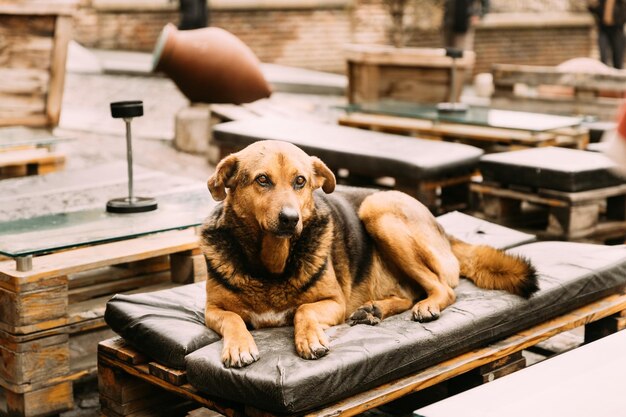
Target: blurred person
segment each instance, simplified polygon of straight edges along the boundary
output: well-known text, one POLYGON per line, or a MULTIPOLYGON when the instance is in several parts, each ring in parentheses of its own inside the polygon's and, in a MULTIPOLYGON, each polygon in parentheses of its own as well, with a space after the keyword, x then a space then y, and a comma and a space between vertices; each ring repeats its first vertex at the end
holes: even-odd
POLYGON ((611 65, 615 68, 619 69, 623 68, 625 39, 624 32, 624 25, 626 21, 626 0, 588 0, 587 5, 588 10, 593 14, 597 25, 598 35, 598 44, 600 55, 600 60, 607 65, 611 65))
POLYGON ((444 4, 443 25, 443 34, 444 46, 467 50, 473 50, 474 31, 473 27, 489 10, 489 0, 445 0, 444 4))

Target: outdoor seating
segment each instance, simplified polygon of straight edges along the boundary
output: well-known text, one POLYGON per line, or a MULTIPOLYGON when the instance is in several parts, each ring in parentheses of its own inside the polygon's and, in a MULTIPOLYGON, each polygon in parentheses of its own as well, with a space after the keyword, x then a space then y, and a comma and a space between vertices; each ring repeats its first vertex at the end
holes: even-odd
MULTIPOLYGON (((626 296, 622 291, 626 282, 626 253, 625 248, 567 242, 537 242, 514 247, 510 252, 529 258, 536 265, 540 278, 540 291, 528 300, 495 291, 480 290, 468 282, 462 282, 457 289, 457 302, 443 312, 438 321, 422 324, 411 321, 408 312, 392 317, 375 326, 335 326, 327 331, 331 341, 331 351, 327 356, 314 362, 300 359, 293 348, 293 329, 288 327, 252 331, 262 355, 258 362, 242 369, 225 368, 220 359, 221 344, 219 337, 204 327, 203 314, 204 289, 201 283, 155 293, 115 297, 108 303, 105 317, 108 324, 124 338, 101 342, 98 348, 101 401, 105 415, 129 415, 131 410, 162 406, 167 393, 174 393, 197 406, 209 407, 227 415, 244 414, 282 415, 287 414, 332 415, 360 412, 475 369, 487 380, 523 367, 520 351, 563 331, 587 324, 601 323, 603 319, 626 309, 626 296)), ((588 338, 598 332, 589 331, 588 338)), ((167 406, 178 404, 168 400, 167 406)))
POLYGON ((239 121, 217 124, 213 131, 213 140, 224 156, 259 140, 281 140, 293 143, 308 153, 319 157, 342 179, 342 170, 347 170, 349 174, 345 179, 349 184, 375 185, 378 178, 385 177, 393 178, 392 186, 420 199, 431 211, 439 213, 468 206, 469 200, 468 192, 470 179, 475 172, 482 150, 468 145, 431 141, 357 129, 310 121, 298 121, 280 118, 260 117, 239 121))
POLYGON ((624 179, 614 174, 615 164, 604 155, 596 152, 549 147, 488 155, 481 158, 480 167, 482 182, 472 184, 472 191, 478 196, 479 210, 487 219, 510 226, 525 227, 545 239, 582 240, 601 242, 614 239, 618 242, 623 242, 626 231, 626 186, 624 179))

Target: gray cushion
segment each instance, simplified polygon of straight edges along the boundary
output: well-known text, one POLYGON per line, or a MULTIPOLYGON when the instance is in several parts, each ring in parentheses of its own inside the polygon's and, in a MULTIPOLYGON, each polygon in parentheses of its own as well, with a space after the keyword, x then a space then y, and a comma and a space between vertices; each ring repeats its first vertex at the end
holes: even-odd
POLYGON ((464 279, 456 291, 458 302, 442 312, 441 318, 433 322, 422 324, 411 321, 409 312, 385 320, 377 326, 358 325, 353 327, 346 325, 335 326, 327 331, 331 341, 331 351, 327 356, 315 361, 298 358, 293 345, 293 328, 282 328, 253 331, 261 356, 260 361, 241 369, 224 368, 220 360, 222 341, 204 347, 186 357, 187 374, 189 382, 201 391, 211 395, 252 404, 256 407, 275 412, 299 412, 324 405, 417 371, 550 318, 614 291, 626 283, 626 246, 614 247, 566 242, 540 242, 513 248, 511 252, 531 258, 540 274, 540 291, 529 300, 498 291, 480 290, 464 279))
POLYGON ((481 158, 480 165, 480 170, 484 180, 508 184, 570 192, 575 192, 623 184, 623 179, 613 174, 612 170, 616 165, 605 156, 599 153, 580 150, 554 147, 545 147, 486 155, 481 158))
POLYGON ((280 140, 290 142, 298 146, 308 153, 319 157, 330 167, 334 169, 344 168, 354 172, 376 177, 389 176, 420 180, 467 174, 473 172, 483 151, 476 147, 460 144, 420 139, 316 122, 263 117, 219 124, 214 127, 213 135, 215 143, 241 148, 259 140, 280 140))

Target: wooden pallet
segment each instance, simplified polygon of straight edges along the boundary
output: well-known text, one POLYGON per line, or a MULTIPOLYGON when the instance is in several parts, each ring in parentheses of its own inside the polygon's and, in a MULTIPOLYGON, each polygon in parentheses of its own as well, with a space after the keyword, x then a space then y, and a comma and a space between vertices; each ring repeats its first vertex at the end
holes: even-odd
POLYGON ((103 318, 106 302, 115 293, 147 292, 206 279, 206 265, 198 247, 195 229, 166 232, 133 239, 74 249, 37 257, 32 260, 32 270, 19 271, 15 261, 0 262, 0 358, 0 387, 4 391, 9 415, 36 416, 63 411, 73 407, 72 382, 96 373, 96 347, 98 342, 112 335, 103 318))
POLYGON ((525 111, 536 111, 554 114, 571 115, 588 115, 595 116, 602 120, 614 120, 618 109, 626 93, 626 71, 613 70, 604 72, 597 72, 571 71, 553 66, 518 65, 512 64, 497 64, 492 67, 493 79, 495 90, 491 100, 492 107, 505 109, 525 111))
MULTIPOLYGON (((524 367, 525 362, 520 352, 560 333, 582 326, 586 326, 586 342, 626 327, 626 317, 623 312, 626 308, 626 294, 620 293, 599 300, 487 346, 477 349, 410 375, 353 396, 333 404, 301 414, 305 416, 352 416, 401 398, 409 394, 435 387, 444 387, 443 392, 447 394, 498 378, 524 367)), ((170 369, 152 361, 126 344, 120 337, 100 342, 98 346, 98 370, 101 411, 104 416, 114 417, 134 415, 151 416, 171 415, 166 408, 174 405, 172 394, 178 395, 178 403, 191 401, 197 405, 211 409, 230 417, 245 415, 260 417, 274 415, 247 405, 223 400, 200 393, 188 383, 184 371, 170 369)))
POLYGON ((614 240, 623 242, 626 237, 626 184, 579 192, 567 192, 545 189, 527 189, 504 184, 490 183, 471 183, 471 191, 476 196, 478 215, 504 225, 525 228, 543 239, 550 239, 598 242, 603 243, 614 240))
POLYGON ((435 122, 423 119, 375 114, 356 112, 351 112, 339 117, 338 121, 341 125, 391 133, 409 135, 427 139, 444 140, 463 143, 481 148, 488 152, 495 152, 516 150, 537 147, 558 146, 581 149, 585 149, 589 141, 589 134, 588 129, 581 127, 565 128, 543 132, 536 132, 441 122, 435 122))
POLYGON ((0 151, 0 179, 5 178, 32 175, 45 174, 59 170, 63 168, 65 163, 65 155, 59 152, 52 151, 44 147, 39 148, 21 149, 16 149, 0 151))

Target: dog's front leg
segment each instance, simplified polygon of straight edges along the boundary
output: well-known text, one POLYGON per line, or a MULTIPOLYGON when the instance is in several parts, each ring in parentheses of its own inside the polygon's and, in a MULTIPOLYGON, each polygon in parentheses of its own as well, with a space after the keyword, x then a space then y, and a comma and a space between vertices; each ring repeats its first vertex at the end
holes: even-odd
POLYGON ((205 311, 205 319, 207 327, 215 331, 223 337, 223 346, 221 359, 225 367, 235 367, 237 368, 249 365, 259 359, 259 352, 253 337, 247 329, 244 321, 239 315, 233 312, 224 310, 218 307, 208 305, 205 311))
POLYGON ((341 303, 332 299, 328 299, 301 305, 296 311, 294 321, 296 350, 301 357, 307 359, 317 359, 327 354, 330 348, 328 339, 324 331, 324 329, 342 322, 345 314, 345 306, 341 303))

